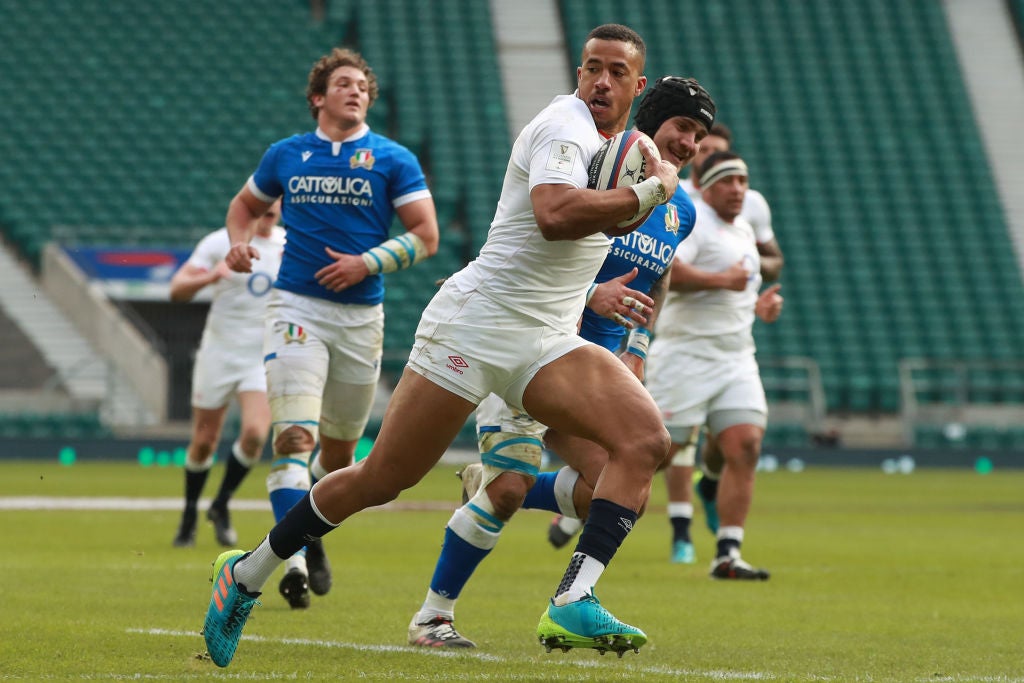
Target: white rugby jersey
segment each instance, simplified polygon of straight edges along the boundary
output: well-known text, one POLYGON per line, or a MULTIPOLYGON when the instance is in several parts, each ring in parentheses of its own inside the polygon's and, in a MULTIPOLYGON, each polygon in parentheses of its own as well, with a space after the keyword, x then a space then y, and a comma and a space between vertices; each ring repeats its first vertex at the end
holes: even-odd
MULTIPOLYGON (((267 299, 280 267, 286 232, 283 227, 275 226, 269 239, 255 234, 249 244, 259 251, 260 259, 252 259, 252 273, 239 273, 235 272, 211 285, 212 301, 205 325, 202 343, 205 347, 208 342, 227 343, 234 347, 252 347, 262 349, 264 317, 267 299)), ((225 227, 207 234, 199 243, 187 262, 211 272, 230 250, 230 241, 225 227)))
POLYGON ((656 338, 686 339, 688 351, 697 356, 714 359, 727 358, 740 354, 753 354, 755 350, 752 328, 755 318, 754 308, 762 282, 760 271, 760 257, 756 247, 753 228, 748 221, 739 216, 732 224, 724 222, 707 203, 699 202, 697 206, 697 220, 691 235, 678 246, 676 258, 699 269, 710 272, 722 272, 741 259, 749 275, 746 288, 742 291, 715 289, 690 292, 669 291, 656 323, 656 338))
POLYGON ((452 277, 453 282, 462 292, 476 291, 545 325, 573 331, 584 307, 586 292, 608 253, 610 241, 602 232, 577 240, 547 241, 538 228, 530 198, 531 189, 540 184, 567 184, 577 188, 587 188, 589 162, 604 141, 585 103, 575 95, 558 96, 524 128, 514 143, 496 211, 485 243, 476 259, 452 277))

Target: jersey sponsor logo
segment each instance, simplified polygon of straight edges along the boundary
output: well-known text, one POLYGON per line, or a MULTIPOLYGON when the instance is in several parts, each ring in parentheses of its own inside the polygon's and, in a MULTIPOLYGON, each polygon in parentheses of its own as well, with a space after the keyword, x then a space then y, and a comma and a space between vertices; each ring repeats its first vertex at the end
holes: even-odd
POLYGON ((304 162, 308 161, 311 156, 312 156, 313 152, 306 150, 308 151, 303 151, 301 154, 302 161, 304 162))
POLYGON ((578 146, 571 142, 555 140, 551 143, 548 160, 546 166, 546 170, 559 172, 566 174, 571 174, 574 166, 575 160, 578 155, 579 150, 578 146))
POLYGON ((636 232, 621 236, 617 236, 611 244, 610 255, 632 264, 643 270, 649 271, 659 276, 663 273, 673 257, 675 252, 675 248, 672 243, 664 242, 649 235, 636 232))
POLYGON ((669 262, 674 254, 675 247, 670 243, 664 242, 649 235, 635 231, 626 235, 616 237, 616 243, 621 246, 622 250, 629 250, 658 261, 665 263, 669 262))
POLYGON ((665 223, 666 230, 671 233, 677 234, 680 223, 679 217, 677 209, 674 205, 669 204, 666 208, 665 223))
POLYGON ((463 368, 468 368, 469 366, 468 362, 464 360, 461 356, 453 355, 448 357, 449 362, 446 366, 448 369, 460 375, 464 374, 463 368))
POLYGON ((288 182, 289 202, 293 204, 341 204, 363 206, 371 206, 373 201, 373 188, 369 179, 356 176, 351 177, 329 176, 310 176, 298 175, 290 178, 288 182))
POLYGON ((364 168, 368 170, 372 170, 375 160, 370 149, 357 149, 353 156, 349 159, 350 168, 354 169, 360 167, 364 168))
POLYGON ((658 262, 631 251, 614 247, 611 251, 611 255, 619 258, 626 262, 634 265, 640 269, 645 270, 660 276, 666 269, 666 264, 658 262))

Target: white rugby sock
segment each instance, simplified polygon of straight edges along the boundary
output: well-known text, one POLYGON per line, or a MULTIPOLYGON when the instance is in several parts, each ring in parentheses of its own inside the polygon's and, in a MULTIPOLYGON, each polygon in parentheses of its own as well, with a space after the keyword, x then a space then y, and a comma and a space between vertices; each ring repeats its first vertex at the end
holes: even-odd
POLYGON ((582 527, 585 521, 571 517, 569 517, 562 515, 558 520, 556 524, 564 533, 571 536, 576 534, 582 527))
POLYGON ((329 472, 321 463, 320 453, 318 452, 309 467, 311 475, 312 475, 314 482, 323 479, 329 472))
POLYGON ((261 591, 264 584, 281 563, 282 561, 272 550, 269 541, 269 537, 265 537, 261 543, 243 559, 237 562, 234 566, 233 576, 237 584, 246 591, 250 593, 256 593, 261 591))
POLYGON ((426 597, 423 604, 413 619, 416 624, 423 624, 438 616, 443 617, 450 620, 454 620, 454 607, 457 600, 444 597, 432 590, 428 589, 426 597))
POLYGON ((667 506, 667 510, 669 518, 678 517, 692 519, 694 508, 692 503, 670 502, 667 506))
POLYGON ((590 556, 580 553, 576 553, 582 560, 578 571, 567 591, 555 597, 555 604, 561 606, 581 599, 586 595, 592 593, 595 585, 605 569, 605 565, 590 556))
POLYGON ((578 516, 573 499, 573 492, 580 475, 578 471, 567 466, 560 469, 556 475, 553 492, 560 511, 565 517, 578 518, 578 516))

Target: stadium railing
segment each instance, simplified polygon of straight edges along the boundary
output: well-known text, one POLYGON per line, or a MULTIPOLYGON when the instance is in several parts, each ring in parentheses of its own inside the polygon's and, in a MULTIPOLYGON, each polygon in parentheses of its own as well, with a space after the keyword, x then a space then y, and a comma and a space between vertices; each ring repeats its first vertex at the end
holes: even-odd
POLYGON ((1024 361, 994 360, 963 360, 955 361, 914 358, 901 360, 899 367, 900 387, 902 403, 901 416, 906 446, 943 446, 1018 447, 1024 438, 1024 426, 1021 419, 1024 414, 1024 361))

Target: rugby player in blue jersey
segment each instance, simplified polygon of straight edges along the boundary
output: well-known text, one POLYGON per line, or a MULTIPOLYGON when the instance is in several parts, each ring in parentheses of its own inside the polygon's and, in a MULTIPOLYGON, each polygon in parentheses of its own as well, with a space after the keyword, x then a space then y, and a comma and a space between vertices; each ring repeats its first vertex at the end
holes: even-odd
MULTIPOLYGON (((592 441, 551 430, 492 394, 479 406, 476 416, 481 463, 470 464, 462 473, 466 499, 446 525, 444 543, 424 602, 409 624, 408 643, 425 647, 474 647, 475 643, 459 634, 453 626, 455 602, 477 566, 495 546, 502 529, 520 507, 547 509, 577 519, 586 516, 595 485, 608 458, 603 449, 592 441), (572 465, 552 473, 538 473, 544 444, 572 465)), ((695 205, 685 192, 677 192, 667 204, 658 206, 644 224, 634 232, 614 238, 593 285, 580 325, 580 336, 615 352, 638 379, 644 380, 644 363, 654 321, 668 288, 671 266, 678 244, 690 234, 695 222, 695 205)), ((653 138, 663 158, 676 165, 678 171, 690 161, 713 122, 715 107, 706 91, 693 79, 666 77, 658 80, 642 99, 635 118, 636 128, 653 138)))
MULTIPOLYGON (((317 130, 287 138, 269 146, 256 170, 228 206, 227 225, 232 245, 225 262, 235 271, 249 272, 257 252, 250 243, 256 221, 280 197, 286 236, 285 250, 268 309, 264 353, 272 426, 273 459, 267 485, 274 514, 278 521, 311 487, 310 468, 317 478, 350 464, 369 417, 380 372, 384 321, 384 274, 409 267, 436 253, 439 234, 434 204, 419 162, 410 150, 368 128, 366 114, 379 94, 376 76, 359 53, 337 48, 316 62, 309 75, 306 96, 317 130), (389 229, 395 215, 408 232, 389 239, 389 229), (319 439, 320 453, 311 469, 309 461, 319 439)), ((294 609, 309 606, 309 590, 321 595, 331 588, 330 568, 319 539, 288 559, 279 590, 294 609)))

